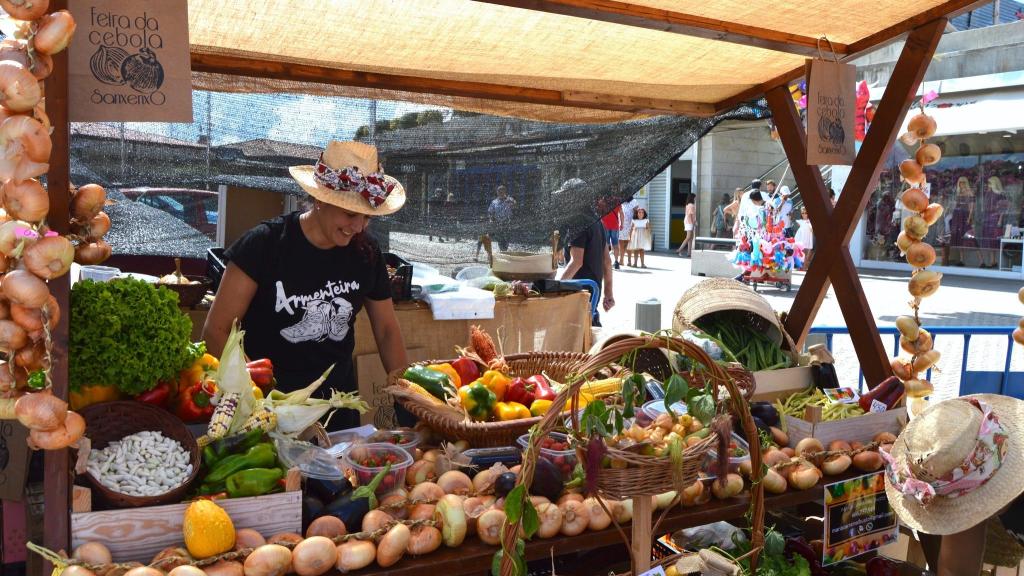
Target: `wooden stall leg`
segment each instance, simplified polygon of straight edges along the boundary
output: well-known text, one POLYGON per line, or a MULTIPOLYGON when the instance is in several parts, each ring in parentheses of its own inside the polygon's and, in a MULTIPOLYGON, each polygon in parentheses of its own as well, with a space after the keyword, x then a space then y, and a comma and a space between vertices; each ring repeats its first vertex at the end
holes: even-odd
POLYGON ((879 177, 882 161, 889 153, 946 25, 947 18, 939 18, 914 29, 909 35, 873 121, 834 210, 830 208, 822 179, 817 169, 806 165, 806 135, 786 86, 768 91, 767 96, 780 137, 806 205, 816 236, 816 256, 787 318, 786 329, 798 344, 803 343, 830 283, 834 286, 868 385, 872 386, 891 375, 887 352, 880 338, 849 253, 849 243, 879 177))
POLYGON ((632 498, 633 504, 632 531, 631 545, 634 560, 636 564, 633 568, 633 575, 636 576, 650 569, 652 562, 652 498, 648 496, 640 496, 632 498))

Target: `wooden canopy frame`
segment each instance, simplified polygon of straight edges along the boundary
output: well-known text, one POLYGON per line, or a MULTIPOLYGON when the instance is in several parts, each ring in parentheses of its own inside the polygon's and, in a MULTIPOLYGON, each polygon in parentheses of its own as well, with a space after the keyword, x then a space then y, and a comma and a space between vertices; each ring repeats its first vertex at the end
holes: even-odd
MULTIPOLYGON (((785 325, 794 340, 802 344, 831 282, 835 289, 867 381, 874 385, 891 374, 888 359, 849 252, 849 241, 879 177, 882 159, 889 153, 949 18, 984 4, 989 0, 949 0, 851 44, 833 43, 826 52, 815 38, 613 0, 475 0, 479 2, 571 16, 734 43, 805 56, 834 56, 846 61, 906 34, 908 39, 835 209, 831 207, 819 170, 806 164, 806 135, 787 88, 789 83, 805 74, 803 66, 713 104, 632 97, 567 90, 552 90, 345 70, 280 61, 269 61, 192 52, 192 69, 198 72, 371 88, 559 106, 655 114, 715 115, 762 95, 766 97, 814 227, 818 245, 816 256, 799 290, 785 325)), ((69 183, 68 56, 66 51, 54 57, 54 73, 46 80, 47 112, 53 126, 53 149, 48 176, 50 203, 50 224, 58 233, 66 234, 69 224, 69 183)), ((67 451, 45 452, 44 504, 44 545, 53 550, 68 549, 70 497, 73 476, 67 451)), ((952 551, 978 549, 983 549, 984 525, 951 539, 927 544, 930 559, 940 558, 939 575, 977 573, 972 555, 952 551)), ((64 313, 54 334, 53 393, 65 399, 68 394, 67 353, 69 314, 64 313)), ((51 281, 51 288, 63 310, 69 310, 69 277, 51 281)), ((51 0, 51 10, 67 9, 67 0, 51 0)))

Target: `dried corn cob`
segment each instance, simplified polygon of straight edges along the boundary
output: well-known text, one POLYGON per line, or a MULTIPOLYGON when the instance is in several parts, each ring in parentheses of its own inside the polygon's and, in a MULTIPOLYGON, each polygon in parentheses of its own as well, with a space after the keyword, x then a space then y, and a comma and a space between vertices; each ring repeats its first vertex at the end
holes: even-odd
POLYGON ((277 427, 277 417, 274 411, 265 405, 260 405, 249 417, 243 424, 239 431, 241 434, 253 430, 258 429, 269 432, 277 427))
POLYGON ((419 395, 428 400, 431 404, 442 405, 445 404, 439 399, 434 396, 421 386, 415 383, 409 382, 409 389, 419 395))
POLYGON ((214 440, 220 439, 226 435, 230 427, 239 403, 241 399, 241 395, 237 393, 225 393, 221 398, 211 418, 208 428, 207 435, 214 440))
POLYGON ((584 383, 581 387, 581 391, 591 395, 595 398, 602 398, 621 393, 622 389, 622 378, 607 378, 609 379, 596 380, 584 383))

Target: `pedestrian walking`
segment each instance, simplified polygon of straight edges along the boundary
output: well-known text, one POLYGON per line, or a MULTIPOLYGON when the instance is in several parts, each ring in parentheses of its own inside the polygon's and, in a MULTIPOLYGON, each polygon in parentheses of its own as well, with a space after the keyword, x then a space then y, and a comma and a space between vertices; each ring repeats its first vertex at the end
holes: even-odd
POLYGON ((618 242, 615 247, 616 253, 616 261, 631 267, 635 265, 634 256, 629 247, 632 228, 632 223, 637 204, 636 200, 632 199, 620 205, 621 223, 618 236, 618 242))
POLYGON ((684 228, 685 236, 682 243, 677 250, 677 254, 681 256, 685 248, 687 257, 692 257, 697 231, 697 223, 696 194, 689 194, 685 208, 684 221, 684 228))
POLYGON ((717 238, 726 238, 728 226, 726 210, 730 203, 730 198, 729 194, 723 194, 720 204, 715 209, 713 216, 713 236, 717 238))

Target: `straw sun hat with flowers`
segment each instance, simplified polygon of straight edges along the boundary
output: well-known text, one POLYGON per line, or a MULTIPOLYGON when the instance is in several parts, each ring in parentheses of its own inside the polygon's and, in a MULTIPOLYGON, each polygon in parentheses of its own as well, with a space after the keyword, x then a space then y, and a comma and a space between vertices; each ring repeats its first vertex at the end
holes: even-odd
POLYGON ((292 166, 289 170, 292 176, 304 190, 317 200, 357 213, 373 216, 384 216, 398 211, 406 202, 406 194, 401 184, 391 176, 385 175, 379 162, 377 150, 374 146, 357 142, 330 141, 315 165, 292 166))
POLYGON ((888 454, 882 453, 886 461, 886 490, 890 505, 905 525, 926 534, 945 535, 962 532, 987 520, 1024 493, 1024 401, 1005 396, 981 394, 947 400, 930 407, 906 426, 888 454))

